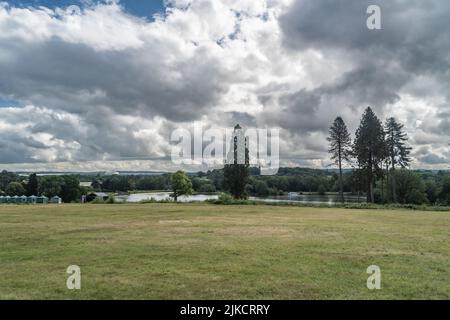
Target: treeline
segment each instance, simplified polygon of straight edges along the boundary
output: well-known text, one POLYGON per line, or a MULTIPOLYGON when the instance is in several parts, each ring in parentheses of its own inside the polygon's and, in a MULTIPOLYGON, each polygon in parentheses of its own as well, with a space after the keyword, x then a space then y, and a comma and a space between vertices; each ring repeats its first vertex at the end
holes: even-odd
MULTIPOLYGON (((33 174, 27 177, 21 176, 11 172, 3 171, 0 175, 0 195, 28 195, 44 196, 51 197, 57 195, 61 197, 64 202, 79 202, 82 195, 92 191, 115 192, 154 191, 166 191, 173 190, 171 176, 170 174, 147 176, 143 175, 127 176, 112 175, 91 177, 74 175, 54 176, 37 176, 33 174), (80 181, 88 181, 88 179, 92 181, 90 186, 84 187, 79 185, 80 181)), ((245 194, 249 196, 259 196, 263 197, 281 195, 291 192, 308 192, 320 194, 339 192, 341 185, 338 171, 332 170, 326 170, 295 168, 281 168, 276 176, 260 176, 258 168, 250 168, 251 174, 245 187, 245 194)), ((410 204, 450 205, 450 172, 440 171, 417 171, 400 169, 394 171, 395 177, 397 203, 410 204)), ((210 193, 227 191, 224 185, 224 171, 223 169, 204 172, 192 173, 188 175, 191 182, 193 191, 197 193, 210 193)), ((364 194, 355 170, 343 170, 342 181, 342 189, 344 193, 353 194, 364 194)), ((374 189, 375 202, 383 203, 387 193, 386 180, 379 179, 374 189)))
MULTIPOLYGON (((277 176, 259 176, 259 168, 250 168, 251 176, 245 188, 249 195, 275 195, 282 194, 286 192, 324 192, 334 191, 337 182, 337 174, 331 171, 296 168, 281 168, 277 176), (268 192, 265 191, 267 185, 268 192)), ((166 191, 171 189, 171 183, 170 174, 147 176, 134 175, 128 176, 98 176, 94 178, 91 184, 94 191, 114 192, 127 192, 131 190, 142 191, 153 191, 157 190, 166 191)), ((218 169, 205 172, 190 173, 188 175, 192 183, 194 191, 200 193, 211 193, 225 191, 224 184, 224 169, 218 169)), ((350 186, 348 186, 348 191, 351 191, 350 186)))
POLYGON ((0 195, 19 196, 25 195, 30 196, 34 195, 39 196, 43 195, 49 197, 58 196, 62 198, 62 201, 67 203, 80 201, 81 195, 86 193, 89 189, 81 186, 79 177, 75 175, 47 176, 37 176, 36 174, 32 174, 27 177, 21 176, 11 172, 3 171, 0 174, 0 195))
MULTIPOLYGON (((259 196, 263 197, 281 195, 291 192, 298 192, 323 194, 332 192, 336 193, 340 192, 341 184, 339 172, 335 170, 326 170, 295 168, 281 168, 276 176, 260 176, 258 168, 250 168, 251 174, 245 186, 245 195, 250 196, 259 196)), ((450 172, 417 171, 401 169, 392 173, 395 177, 397 202, 405 204, 450 204, 450 172)), ((147 191, 168 191, 172 189, 171 184, 170 174, 154 176, 97 176, 92 183, 92 189, 97 191, 112 192, 147 191)), ((194 193, 210 193, 227 191, 224 185, 224 169, 205 172, 189 173, 194 193)), ((358 170, 343 170, 342 179, 342 189, 344 193, 365 195, 364 186, 358 176, 358 170)), ((386 185, 386 180, 379 179, 374 189, 375 202, 383 204, 389 191, 386 185)))

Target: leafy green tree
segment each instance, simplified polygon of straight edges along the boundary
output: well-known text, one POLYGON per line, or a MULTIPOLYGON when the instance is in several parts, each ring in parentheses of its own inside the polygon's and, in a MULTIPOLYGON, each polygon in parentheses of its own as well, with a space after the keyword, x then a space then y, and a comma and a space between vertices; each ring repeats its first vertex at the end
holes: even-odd
POLYGON ((44 176, 46 177, 41 177, 39 185, 39 195, 44 195, 48 197, 59 196, 61 193, 61 189, 63 182, 62 178, 59 176, 44 176))
POLYGON ((102 185, 102 181, 101 180, 99 177, 95 177, 92 181, 91 183, 91 187, 95 190, 101 190, 102 185))
POLYGON ((425 184, 425 191, 427 198, 430 203, 430 204, 434 204, 437 202, 439 195, 439 189, 436 181, 426 181, 425 184))
MULTIPOLYGON (((409 166, 410 160, 409 156, 411 148, 406 145, 406 141, 408 140, 407 136, 403 129, 404 125, 397 122, 395 118, 392 117, 387 119, 385 126, 386 141, 387 153, 388 165, 389 163, 392 172, 394 171, 397 165, 403 168, 409 166)), ((391 184, 393 201, 397 202, 396 188, 395 178, 395 174, 391 174, 391 184)))
POLYGON ((223 190, 224 184, 224 174, 223 170, 209 170, 207 173, 207 175, 208 179, 212 181, 214 185, 217 190, 223 190))
POLYGON ((439 200, 442 204, 446 205, 450 205, 450 174, 448 175, 443 177, 442 182, 441 189, 439 195, 439 200))
POLYGON ((189 177, 182 171, 177 171, 171 175, 171 186, 173 194, 172 195, 174 198, 175 202, 177 202, 179 196, 184 195, 189 195, 193 193, 192 183, 189 177))
POLYGON ((347 127, 345 123, 341 117, 337 117, 330 128, 329 132, 329 136, 327 139, 330 145, 329 148, 329 152, 331 155, 331 159, 335 161, 339 168, 339 192, 341 201, 344 202, 343 187, 343 182, 342 165, 343 161, 349 161, 351 152, 351 139, 347 127))
POLYGON ((109 177, 102 182, 102 190, 113 191, 123 191, 125 192, 134 189, 134 186, 132 181, 130 177, 114 175, 114 176, 109 177))
POLYGON ((66 176, 62 176, 61 179, 62 184, 61 185, 61 191, 59 195, 62 198, 63 202, 68 203, 75 201, 76 201, 81 198, 80 182, 78 177, 72 175, 68 175, 66 176))
POLYGON ((327 190, 326 186, 324 185, 326 184, 320 183, 318 187, 317 191, 319 195, 325 195, 327 190))
POLYGON ((200 192, 207 193, 211 193, 216 192, 216 190, 215 186, 211 183, 204 183, 206 184, 202 184, 198 190, 200 192))
POLYGON ((26 191, 22 184, 18 182, 10 182, 7 186, 5 192, 6 190, 6 194, 10 196, 20 196, 25 194, 26 192, 26 191))
POLYGON ((393 175, 395 175, 395 179, 397 194, 398 202, 405 204, 423 204, 427 202, 424 183, 420 176, 416 173, 412 171, 404 169, 393 171, 393 175))
POLYGON ((270 192, 269 188, 266 182, 264 181, 259 180, 255 180, 253 184, 254 191, 256 195, 264 197, 268 196, 270 192))
POLYGON ((245 191, 246 186, 249 180, 249 174, 248 165, 244 164, 226 164, 224 168, 224 184, 225 190, 229 191, 235 199, 244 199, 248 197, 245 191))
POLYGON ((18 181, 19 177, 17 174, 3 170, 4 171, 0 172, 0 189, 7 191, 6 190, 6 189, 9 183, 18 181))
POLYGON ((381 165, 386 156, 386 148, 384 130, 381 122, 369 106, 364 113, 359 127, 356 132, 353 148, 353 153, 357 160, 359 168, 363 173, 366 180, 367 202, 371 203, 375 203, 374 192, 374 185, 377 177, 381 172, 381 165))
POLYGON ((28 181, 26 188, 26 194, 29 196, 38 194, 38 180, 37 175, 38 174, 34 173, 30 175, 28 181))

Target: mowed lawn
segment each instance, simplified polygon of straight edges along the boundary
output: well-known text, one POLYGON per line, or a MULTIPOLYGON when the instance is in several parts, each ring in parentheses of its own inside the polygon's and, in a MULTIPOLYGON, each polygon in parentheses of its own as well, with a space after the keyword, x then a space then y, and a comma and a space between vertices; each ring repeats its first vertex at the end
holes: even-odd
POLYGON ((422 212, 402 210, 356 210, 265 206, 222 206, 203 204, 157 204, 91 205, 68 205, 26 206, 0 205, 0 299, 450 299, 450 212, 422 212), (382 290, 369 291, 366 286, 368 275, 365 270, 371 265, 379 265, 382 273, 382 290), (68 265, 81 266, 81 290, 68 290, 66 286, 68 265))

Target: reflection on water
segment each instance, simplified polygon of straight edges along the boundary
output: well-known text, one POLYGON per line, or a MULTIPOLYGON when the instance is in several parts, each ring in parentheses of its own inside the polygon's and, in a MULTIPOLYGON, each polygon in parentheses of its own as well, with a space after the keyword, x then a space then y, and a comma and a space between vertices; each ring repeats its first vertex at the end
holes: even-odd
MULTIPOLYGON (((286 196, 262 197, 250 197, 250 200, 266 202, 275 202, 298 203, 323 204, 330 204, 340 203, 340 199, 338 195, 305 195, 291 194, 286 196)), ((162 201, 166 200, 173 201, 169 192, 160 192, 156 193, 141 193, 117 196, 116 201, 125 201, 133 203, 138 203, 138 202, 151 200, 162 201)), ((210 199, 214 200, 218 199, 218 195, 192 195, 190 196, 182 196, 178 197, 178 202, 202 202, 210 199)), ((364 197, 353 196, 351 195, 345 195, 345 203, 352 203, 365 202, 364 197)))
MULTIPOLYGON (((285 196, 276 196, 263 198, 261 197, 250 197, 250 200, 254 200, 266 202, 275 202, 298 203, 321 204, 326 204, 333 205, 331 204, 341 203, 340 195, 314 195, 294 194, 290 194, 285 196)), ((362 203, 366 202, 364 197, 360 197, 352 195, 345 195, 344 199, 346 203, 362 203)))
MULTIPOLYGON (((143 201, 153 200, 160 201, 164 201, 166 200, 173 201, 174 199, 170 197, 170 193, 163 192, 161 193, 145 193, 131 194, 128 196, 117 196, 115 200, 121 201, 125 201, 129 202, 136 203, 143 201)), ((189 196, 178 196, 178 202, 202 202, 211 199, 218 199, 218 195, 193 195, 189 196)))

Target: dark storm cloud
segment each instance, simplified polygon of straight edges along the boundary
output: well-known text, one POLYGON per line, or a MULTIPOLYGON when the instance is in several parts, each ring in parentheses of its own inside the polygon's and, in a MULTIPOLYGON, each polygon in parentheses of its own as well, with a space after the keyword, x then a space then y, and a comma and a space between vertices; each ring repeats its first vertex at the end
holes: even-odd
POLYGON ((432 165, 444 164, 448 164, 450 163, 448 159, 448 158, 434 154, 434 153, 431 152, 426 155, 422 156, 419 156, 418 158, 421 162, 432 165))
POLYGON ((450 77, 447 71, 450 65, 450 38, 447 34, 450 30, 450 2, 443 0, 380 0, 376 1, 366 0, 303 0, 294 2, 292 8, 282 17, 280 21, 284 34, 284 42, 287 47, 296 50, 315 48, 331 54, 333 50, 342 50, 355 61, 363 65, 377 67, 387 77, 395 76, 396 69, 390 70, 397 65, 411 76, 419 74, 430 74, 448 82, 450 77), (370 30, 366 27, 367 7, 374 4, 379 5, 381 9, 382 30, 370 30))
POLYGON ((169 68, 164 68, 158 60, 164 58, 149 50, 152 55, 149 59, 143 59, 146 50, 108 51, 97 51, 82 44, 71 44, 54 38, 48 41, 31 44, 22 42, 21 40, 0 42, 0 47, 4 55, 8 55, 12 58, 0 62, 0 94, 5 96, 12 95, 17 99, 31 101, 36 104, 61 109, 80 114, 99 106, 106 106, 116 113, 149 117, 161 116, 174 121, 187 121, 196 119, 204 113, 205 109, 215 102, 220 93, 226 89, 222 87, 220 68, 216 68, 218 61, 212 60, 207 63, 199 63, 194 60, 201 59, 208 61, 208 55, 200 50, 192 59, 178 62, 169 68), (176 82, 171 79, 171 72, 181 76, 176 82))
POLYGON ((439 61, 445 61, 449 54, 432 49, 450 48, 450 40, 447 36, 450 25, 448 17, 450 12, 450 3, 445 0, 344 0, 299 0, 294 2, 289 11, 281 18, 280 23, 284 32, 286 46, 296 49, 321 48, 341 48, 347 50, 356 50, 363 54, 375 53, 385 53, 387 59, 398 54, 405 54, 402 60, 404 64, 416 69, 429 68, 433 69, 439 61), (366 25, 367 14, 366 10, 371 5, 378 5, 381 9, 382 30, 369 30, 366 25))
POLYGON ((449 111, 439 113, 438 116, 440 120, 439 124, 436 129, 435 132, 442 135, 447 137, 447 139, 450 144, 450 106, 446 106, 449 111))
POLYGON ((377 111, 382 112, 385 106, 396 103, 400 98, 397 92, 402 87, 406 80, 407 76, 402 70, 397 70, 397 72, 391 76, 387 77, 382 67, 378 68, 372 65, 367 66, 363 66, 353 71, 346 73, 331 84, 322 86, 316 89, 310 90, 303 89, 292 94, 283 95, 279 100, 279 104, 284 107, 276 113, 267 116, 266 121, 289 129, 296 133, 306 133, 314 131, 318 131, 327 132, 330 123, 345 107, 355 111, 354 115, 360 116, 363 108, 370 106, 377 111))
POLYGON ((229 112, 225 113, 225 119, 222 119, 224 125, 231 128, 238 124, 245 127, 256 127, 257 123, 255 117, 245 112, 229 112))
POLYGON ((25 137, 18 136, 13 132, 11 133, 3 133, 0 137, 0 163, 32 162, 36 161, 33 157, 34 152, 37 147, 39 149, 43 147, 40 143, 35 145, 31 142, 25 137))
MULTIPOLYGON (((450 2, 442 0, 380 0, 376 1, 358 0, 300 0, 294 2, 289 10, 280 19, 285 47, 292 51, 304 51, 313 49, 323 53, 325 57, 337 57, 344 63, 353 63, 353 70, 341 75, 333 83, 320 86, 308 92, 304 90, 284 96, 281 101, 285 109, 277 117, 277 121, 295 130, 316 131, 326 131, 330 120, 345 107, 351 107, 359 116, 367 105, 371 105, 380 115, 392 112, 391 106, 400 100, 400 94, 407 84, 417 77, 432 79, 434 83, 441 85, 432 92, 449 100, 450 74, 450 38, 448 34, 450 30, 450 2), (366 9, 373 4, 381 6, 382 30, 369 30, 366 26, 366 9), (304 113, 310 121, 300 119, 304 113), (292 119, 292 115, 299 115, 296 121, 292 119), (320 121, 325 117, 328 121, 320 121)), ((435 120, 437 130, 443 133, 449 128, 446 113, 441 113, 435 120)), ((405 92, 419 98, 430 93, 417 87, 411 92, 405 92)), ((359 117, 350 118, 349 122, 354 123, 359 117)))

